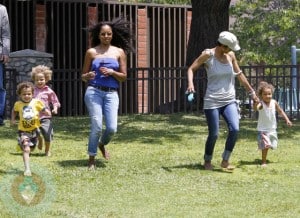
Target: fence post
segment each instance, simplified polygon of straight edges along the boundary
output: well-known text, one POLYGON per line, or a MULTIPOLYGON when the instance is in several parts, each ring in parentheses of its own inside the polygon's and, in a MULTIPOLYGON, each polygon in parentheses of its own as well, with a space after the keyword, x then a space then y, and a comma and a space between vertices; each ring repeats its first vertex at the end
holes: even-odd
MULTIPOLYGON (((291 57, 292 65, 297 65, 297 52, 299 52, 300 50, 299 48, 298 50, 294 44, 292 47, 291 45, 291 57)), ((295 89, 297 88, 297 68, 294 66, 292 66, 292 88, 295 89)))
MULTIPOLYGON (((292 47, 291 45, 291 54, 292 68, 292 92, 296 92, 297 89, 298 91, 298 74, 296 64, 297 66, 297 52, 299 52, 300 50, 299 48, 298 50, 294 44, 292 47)), ((298 110, 298 99, 297 97, 299 93, 296 93, 296 96, 292 95, 292 104, 297 108, 294 108, 298 110)))
MULTIPOLYGON (((138 36, 137 40, 138 44, 138 67, 140 68, 144 68, 148 66, 147 55, 147 50, 148 52, 147 45, 147 34, 148 30, 147 19, 147 10, 144 8, 140 8, 142 9, 138 9, 138 24, 137 22, 138 28, 138 32, 137 36, 138 36)), ((142 71, 138 71, 137 76, 139 78, 138 83, 138 113, 146 113, 149 111, 148 98, 148 83, 149 71, 148 71, 140 70, 142 71)))

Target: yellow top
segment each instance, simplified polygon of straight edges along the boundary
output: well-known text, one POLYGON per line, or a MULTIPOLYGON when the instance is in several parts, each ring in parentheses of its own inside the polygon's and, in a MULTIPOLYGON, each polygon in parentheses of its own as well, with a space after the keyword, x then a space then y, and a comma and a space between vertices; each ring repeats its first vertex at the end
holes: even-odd
POLYGON ((21 101, 17 101, 14 105, 14 111, 18 113, 20 121, 19 120, 18 129, 21 131, 28 131, 26 132, 32 131, 40 127, 40 125, 39 112, 45 109, 44 105, 41 101, 36 99, 32 99, 30 102, 26 103, 21 101))

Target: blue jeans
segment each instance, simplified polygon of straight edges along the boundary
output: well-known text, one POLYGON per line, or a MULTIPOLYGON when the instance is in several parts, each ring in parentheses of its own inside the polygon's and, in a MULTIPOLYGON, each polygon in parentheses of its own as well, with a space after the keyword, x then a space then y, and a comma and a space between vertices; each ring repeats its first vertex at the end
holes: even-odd
POLYGON ((4 80, 4 66, 2 62, 0 62, 0 124, 2 124, 4 119, 5 103, 6 91, 5 91, 3 82, 4 80))
POLYGON ((119 106, 119 97, 117 91, 111 92, 106 92, 90 86, 89 85, 84 96, 85 104, 89 113, 91 122, 91 126, 88 145, 88 154, 91 156, 97 156, 97 148, 99 143, 106 145, 109 143, 113 136, 117 131, 118 110, 119 106), (106 127, 102 135, 103 123, 104 118, 106 127))
POLYGON ((218 137, 219 131, 219 126, 220 114, 223 117, 227 125, 229 131, 226 142, 224 151, 222 156, 223 160, 229 160, 231 154, 233 150, 236 143, 237 138, 239 129, 239 120, 238 105, 234 102, 220 108, 212 109, 206 109, 204 110, 208 126, 208 135, 207 140, 205 146, 205 150, 204 161, 210 161, 212 160, 215 144, 218 137))
POLYGON ((0 62, 0 89, 1 89, 5 88, 2 86, 4 86, 3 81, 4 83, 4 66, 2 62, 0 62))

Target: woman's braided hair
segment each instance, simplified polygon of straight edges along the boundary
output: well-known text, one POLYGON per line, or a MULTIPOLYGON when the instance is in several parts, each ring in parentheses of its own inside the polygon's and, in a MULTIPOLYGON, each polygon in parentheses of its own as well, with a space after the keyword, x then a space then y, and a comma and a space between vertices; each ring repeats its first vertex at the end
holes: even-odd
POLYGON ((89 29, 89 32, 91 32, 91 43, 92 47, 94 47, 100 44, 100 41, 99 36, 100 30, 103 25, 109 25, 112 29, 113 35, 112 39, 111 44, 115 46, 123 49, 125 53, 135 52, 134 45, 133 47, 132 42, 135 40, 131 31, 130 24, 126 19, 122 17, 117 17, 119 18, 116 18, 111 21, 104 21, 100 22, 89 29))

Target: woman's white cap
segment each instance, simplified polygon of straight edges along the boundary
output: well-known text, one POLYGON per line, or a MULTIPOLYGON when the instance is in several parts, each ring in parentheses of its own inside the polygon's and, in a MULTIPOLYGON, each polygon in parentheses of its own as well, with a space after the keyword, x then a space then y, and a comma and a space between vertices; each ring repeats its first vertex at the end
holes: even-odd
POLYGON ((224 31, 219 34, 219 36, 218 41, 223 45, 224 45, 228 46, 231 50, 236 51, 240 50, 239 42, 238 41, 236 36, 230 32, 226 31, 224 31))

